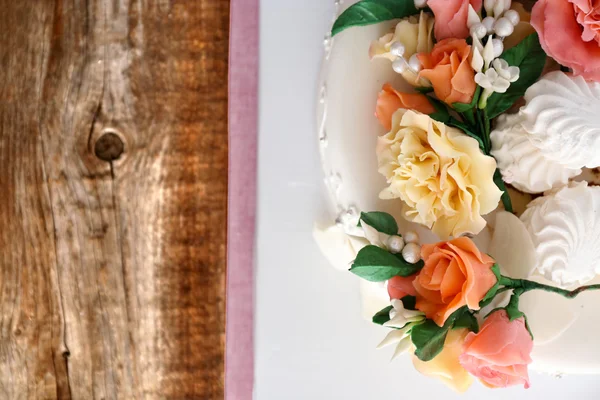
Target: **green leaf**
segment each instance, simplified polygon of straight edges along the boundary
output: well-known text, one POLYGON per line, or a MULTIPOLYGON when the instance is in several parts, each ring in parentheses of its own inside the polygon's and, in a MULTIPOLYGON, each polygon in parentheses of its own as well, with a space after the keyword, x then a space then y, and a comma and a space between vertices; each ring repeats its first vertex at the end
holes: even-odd
POLYGON ((494 175, 494 182, 499 189, 503 192, 501 199, 506 211, 513 213, 512 202, 502 177, 501 173, 499 169, 497 169, 494 175))
POLYGON ((480 86, 477 86, 476 91, 471 102, 472 103, 453 103, 452 106, 457 112, 463 113, 467 111, 472 110, 475 108, 480 96, 481 88, 480 86))
POLYGON ((479 325, 477 320, 474 315, 470 312, 464 312, 455 322, 453 328, 466 328, 473 332, 478 333, 479 331, 479 325))
POLYGON ((415 354, 421 361, 430 361, 433 359, 442 351, 447 334, 449 330, 447 327, 439 327, 433 320, 428 320, 424 323, 413 327, 411 331, 411 339, 416 348, 415 354))
POLYGON ((404 18, 419 13, 412 0, 362 0, 346 9, 337 19, 334 24, 332 30, 332 37, 346 29, 355 26, 364 26, 390 20, 404 18))
POLYGON ((382 212, 370 212, 366 213, 362 212, 361 215, 360 221, 363 221, 374 228, 378 231, 390 235, 398 235, 398 226, 396 220, 389 214, 382 212))
POLYGON ((446 321, 443 327, 439 327, 433 320, 427 320, 422 324, 417 325, 411 329, 411 339, 416 348, 415 354, 421 361, 430 361, 433 359, 442 351, 447 334, 450 329, 458 319, 462 318, 462 315, 468 312, 468 308, 465 306, 454 312, 446 321))
POLYGON ((446 104, 440 101, 429 96, 427 96, 428 99, 437 111, 431 114, 430 113, 430 117, 438 121, 443 123, 447 123, 450 121, 451 117, 446 104))
POLYGON ((449 126, 452 126, 461 130, 467 135, 477 140, 479 144, 480 149, 485 153, 485 146, 480 136, 472 132, 470 127, 467 125, 459 121, 452 117, 448 123, 449 126))
POLYGON ((384 324, 390 320, 389 314, 390 312, 393 308, 392 306, 388 306, 375 314, 372 319, 372 322, 379 325, 383 325, 384 324))
POLYGON ((420 270, 423 266, 423 262, 411 264, 404 260, 401 256, 392 254, 376 246, 369 245, 360 250, 350 270, 349 271, 362 278, 372 282, 382 282, 390 279, 395 276, 402 276, 404 277, 412 275, 420 270))
POLYGON ((410 310, 416 310, 416 298, 417 297, 408 295, 404 297, 401 300, 403 303, 405 309, 410 310))
POLYGON ((481 304, 486 304, 488 301, 493 299, 496 295, 500 287, 501 281, 502 276, 501 275, 500 268, 498 264, 494 264, 492 268, 491 269, 497 279, 496 283, 487 293, 480 303, 481 304))
POLYGON ((524 95, 526 90, 537 81, 543 70, 546 60, 546 54, 540 45, 537 32, 528 36, 520 43, 516 46, 504 52, 501 56, 511 66, 516 66, 520 68, 520 73, 519 78, 516 82, 512 83, 506 93, 494 93, 488 100, 486 110, 490 119, 492 119, 508 110, 515 102, 518 99, 524 95))

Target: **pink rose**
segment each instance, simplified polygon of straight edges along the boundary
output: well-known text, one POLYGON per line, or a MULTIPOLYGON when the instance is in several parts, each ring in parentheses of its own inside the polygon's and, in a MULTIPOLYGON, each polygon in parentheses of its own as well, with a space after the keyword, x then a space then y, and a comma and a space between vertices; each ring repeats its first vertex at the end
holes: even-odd
POLYGON ((530 355, 533 348, 533 341, 522 317, 511 322, 505 310, 500 310, 491 314, 485 321, 479 333, 468 333, 463 348, 463 352, 459 358, 460 364, 475 377, 479 378, 484 385, 493 388, 503 388, 523 384, 525 388, 529 387, 528 366, 532 361, 530 355))
POLYGON ((396 276, 390 279, 387 284, 388 293, 391 299, 401 299, 406 296, 416 296, 416 291, 413 285, 413 282, 418 274, 413 275, 408 277, 404 277, 396 276))
POLYGON ((469 4, 478 12, 482 9, 482 0, 429 0, 427 4, 434 13, 435 21, 434 30, 436 39, 439 41, 448 38, 465 39, 470 36, 469 30, 467 23, 469 4))
POLYGON ((600 81, 600 10, 593 0, 539 0, 532 9, 531 23, 538 33, 541 44, 545 52, 561 64, 573 69, 574 73, 592 81, 600 81))

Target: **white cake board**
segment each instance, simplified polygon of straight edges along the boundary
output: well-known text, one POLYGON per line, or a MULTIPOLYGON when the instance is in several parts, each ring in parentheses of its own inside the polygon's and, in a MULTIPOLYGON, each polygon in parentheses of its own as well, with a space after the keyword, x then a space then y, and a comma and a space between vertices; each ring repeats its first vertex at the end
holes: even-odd
POLYGON ((261 42, 258 229, 257 236, 256 335, 256 367, 255 400, 327 400, 404 399, 419 395, 424 399, 442 398, 446 400, 459 399, 557 399, 594 400, 600 398, 600 380, 595 376, 567 376, 560 378, 532 373, 532 389, 489 390, 476 383, 464 396, 457 395, 436 380, 424 377, 414 370, 407 356, 389 363, 390 351, 374 349, 382 337, 382 329, 367 322, 361 317, 358 278, 331 268, 312 239, 313 221, 332 217, 325 189, 316 136, 317 130, 315 114, 317 86, 323 49, 324 34, 330 25, 334 9, 333 0, 262 0, 261 5, 261 42))

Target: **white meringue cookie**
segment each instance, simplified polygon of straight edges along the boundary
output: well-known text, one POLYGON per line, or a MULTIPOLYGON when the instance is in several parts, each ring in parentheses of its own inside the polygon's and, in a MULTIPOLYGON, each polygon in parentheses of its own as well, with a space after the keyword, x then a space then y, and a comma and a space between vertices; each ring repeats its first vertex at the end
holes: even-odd
POLYGON ((589 187, 586 182, 573 182, 571 185, 554 191, 532 202, 521 218, 532 237, 536 252, 538 271, 548 279, 562 286, 585 283, 600 273, 600 187, 589 187))
POLYGON ((557 71, 546 75, 528 89, 525 95, 526 105, 520 109, 524 129, 532 135, 531 139, 534 145, 541 149, 546 157, 573 169, 586 167, 593 168, 600 166, 600 94, 600 83, 587 82, 580 76, 576 77, 557 71))
POLYGON ((529 134, 523 128, 522 124, 523 120, 520 115, 500 115, 497 120, 497 128, 491 133, 492 149, 491 153, 497 161, 498 167, 502 173, 504 181, 521 191, 529 193, 540 193, 556 187, 566 185, 569 179, 580 174, 582 170, 569 168, 547 158, 543 152, 531 142, 529 134))

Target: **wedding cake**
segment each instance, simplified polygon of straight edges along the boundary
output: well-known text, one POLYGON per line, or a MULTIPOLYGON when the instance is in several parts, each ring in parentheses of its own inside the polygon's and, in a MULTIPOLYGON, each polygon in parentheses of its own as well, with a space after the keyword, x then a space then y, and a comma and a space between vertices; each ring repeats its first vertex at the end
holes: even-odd
POLYGON ((596 168, 600 167, 600 20, 583 2, 564 0, 539 0, 531 10, 511 0, 364 0, 340 5, 331 34, 325 39, 325 55, 318 96, 318 141, 333 218, 315 223, 314 237, 328 260, 339 269, 349 270, 361 279, 362 311, 369 320, 382 325, 383 346, 394 345, 393 357, 409 352, 417 370, 442 380, 457 391, 466 391, 476 377, 487 387, 529 386, 528 369, 555 374, 600 374, 600 314, 597 307, 600 298, 600 200, 600 188, 594 186, 596 168))

